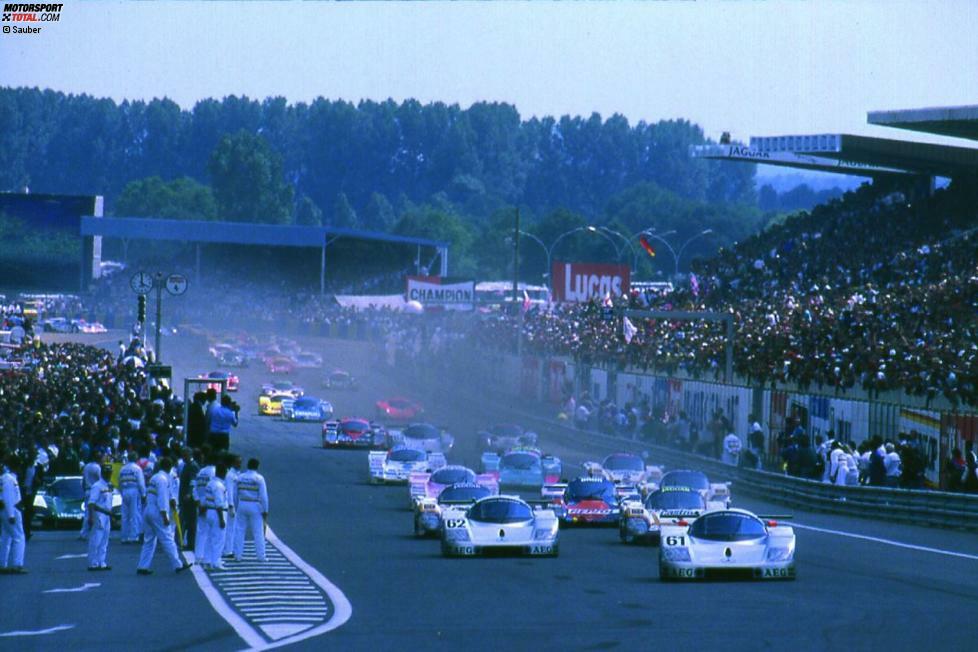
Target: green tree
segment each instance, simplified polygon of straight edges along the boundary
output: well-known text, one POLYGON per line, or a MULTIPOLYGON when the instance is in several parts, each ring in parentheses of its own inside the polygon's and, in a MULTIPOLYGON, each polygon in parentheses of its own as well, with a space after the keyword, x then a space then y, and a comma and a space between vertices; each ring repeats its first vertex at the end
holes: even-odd
POLYGON ((451 257, 452 276, 474 276, 476 272, 476 264, 471 254, 471 250, 474 242, 474 235, 469 222, 457 214, 441 207, 426 205, 412 208, 404 214, 394 227, 394 233, 449 242, 451 257))
POLYGON ((120 216, 147 217, 188 220, 215 220, 217 216, 217 205, 210 188, 186 177, 167 182, 156 176, 129 182, 123 190, 116 202, 115 213, 120 216))
POLYGON ((304 194, 299 200, 296 208, 295 221, 296 225, 311 226, 320 226, 322 223, 323 213, 311 198, 304 194))
POLYGON ((368 202, 363 211, 363 227, 369 230, 378 231, 388 231, 393 225, 396 219, 393 207, 388 200, 386 196, 380 193, 372 193, 368 202))
POLYGON ((274 151, 263 138, 243 130, 232 136, 226 135, 221 139, 210 158, 209 169, 221 219, 243 222, 286 224, 290 221, 293 192, 292 187, 285 183, 281 156, 274 151))
POLYGON ((333 219, 330 226, 341 228, 349 228, 353 229, 359 227, 359 219, 346 194, 341 192, 337 196, 333 212, 333 219))

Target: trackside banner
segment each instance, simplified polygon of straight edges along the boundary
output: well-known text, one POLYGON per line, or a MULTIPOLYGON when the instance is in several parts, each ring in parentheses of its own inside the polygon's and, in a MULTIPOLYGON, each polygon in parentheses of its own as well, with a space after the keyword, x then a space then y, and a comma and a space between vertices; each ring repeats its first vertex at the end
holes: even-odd
POLYGON ((471 280, 432 276, 408 276, 407 281, 407 290, 406 297, 408 301, 418 301, 426 308, 439 308, 457 310, 470 310, 474 309, 475 293, 475 282, 471 280))
POLYGON ((609 294, 613 297, 618 297, 628 292, 630 283, 630 268, 626 265, 590 263, 575 263, 558 261, 553 263, 552 270, 553 296, 556 302, 584 302, 594 299, 601 299, 609 294))

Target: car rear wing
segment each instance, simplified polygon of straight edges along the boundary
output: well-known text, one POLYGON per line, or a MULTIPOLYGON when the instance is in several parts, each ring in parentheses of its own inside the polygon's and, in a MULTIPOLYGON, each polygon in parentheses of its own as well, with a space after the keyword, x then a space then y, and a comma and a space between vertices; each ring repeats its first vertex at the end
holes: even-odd
POLYGON ((475 483, 488 489, 495 495, 499 493, 499 479, 495 474, 491 473, 476 474, 475 483))
POLYGON ((548 500, 540 498, 542 499, 523 499, 527 504, 536 511, 553 510, 553 504, 548 500))
POLYGON ((289 399, 283 398, 281 402, 282 414, 283 417, 290 415, 294 412, 294 407, 295 399, 289 399))
POLYGON ((646 481, 651 485, 658 487, 664 474, 664 470, 662 466, 656 465, 646 465, 646 481))
POLYGON ((447 465, 447 460, 444 454, 439 452, 433 452, 428 454, 428 468, 431 473, 447 465))
POLYGON ((411 472, 409 475, 408 480, 410 495, 412 499, 416 499, 422 497, 426 494, 426 485, 430 477, 430 473, 422 472, 411 472))
POLYGON ((323 425, 323 432, 332 434, 337 433, 339 428, 340 422, 335 420, 326 421, 323 425))
POLYGON ((370 451, 368 454, 368 462, 371 475, 382 475, 384 463, 386 459, 387 453, 383 451, 370 451))
POLYGON ((547 500, 552 502, 553 500, 562 498, 567 487, 567 483, 552 483, 548 484, 544 484, 541 488, 541 499, 547 500))
POLYGON ((562 463, 560 459, 551 455, 544 455, 541 459, 541 463, 545 476, 560 478, 562 471, 562 463))
POLYGON ((586 477, 604 477, 605 473, 603 467, 599 462, 593 461, 586 461, 581 464, 586 477))

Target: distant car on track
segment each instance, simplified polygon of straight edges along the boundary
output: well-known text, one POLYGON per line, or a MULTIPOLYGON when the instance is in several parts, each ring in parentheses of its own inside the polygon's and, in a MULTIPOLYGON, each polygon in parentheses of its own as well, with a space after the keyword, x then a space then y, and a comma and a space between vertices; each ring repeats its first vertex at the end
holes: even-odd
POLYGON ((387 433, 388 446, 401 445, 431 452, 448 453, 454 445, 454 437, 442 428, 426 423, 413 423, 402 429, 394 429, 388 428, 387 433))
POLYGON ((285 379, 284 381, 278 381, 262 384, 261 394, 265 396, 273 396, 277 395, 289 398, 298 398, 304 395, 304 389, 285 379))
POLYGON ((446 487, 460 483, 475 484, 489 488, 494 493, 498 493, 498 483, 492 474, 478 474, 473 470, 461 465, 446 465, 432 472, 420 472, 412 473, 409 478, 409 488, 411 505, 414 506, 423 499, 437 499, 446 487))
POLYGON ((593 476, 603 475, 620 487, 631 487, 644 495, 657 489, 663 474, 662 468, 658 466, 647 466, 641 456, 630 453, 614 453, 604 458, 601 463, 593 462, 585 462, 583 465, 587 474, 593 476))
POLYGON ((291 421, 321 422, 332 419, 334 410, 331 402, 305 395, 296 399, 286 398, 282 400, 281 416, 286 420, 291 421))
MULTIPOLYGON (((73 527, 79 526, 86 515, 86 497, 81 476, 57 476, 44 484, 36 493, 34 499, 34 514, 32 523, 37 527, 54 528, 66 526, 73 527)), ((114 528, 118 528, 121 520, 121 493, 113 489, 111 522, 114 528)))
POLYGON ((646 542, 658 542, 662 523, 669 524, 683 520, 690 522, 707 511, 707 503, 702 493, 688 487, 676 486, 667 486, 652 493, 643 499, 638 494, 633 498, 627 498, 622 501, 619 528, 620 539, 625 543, 646 542))
POLYGON ((443 556, 512 555, 550 556, 555 557, 559 554, 559 522, 552 509, 531 507, 528 503, 518 497, 501 495, 482 498, 470 506, 445 506, 442 511, 443 529, 441 547, 443 556))
POLYGON ((416 502, 413 517, 415 535, 421 537, 440 533, 442 529, 442 511, 447 508, 471 505, 478 500, 498 493, 498 486, 485 486, 475 483, 455 483, 443 489, 437 498, 424 498, 416 502))
POLYGON ((323 364, 322 356, 309 352, 298 352, 294 358, 294 366, 297 368, 320 368, 323 364))
POLYGON ((267 359, 265 363, 268 372, 274 374, 288 374, 293 373, 295 369, 295 365, 292 359, 284 356, 277 356, 267 359))
POLYGON ((527 431, 521 426, 514 424, 496 424, 478 434, 484 451, 494 452, 500 454, 512 448, 520 446, 536 446, 539 438, 535 432, 527 431))
POLYGON ((283 401, 292 399, 280 394, 270 396, 266 395, 260 396, 258 400, 258 411, 260 416, 281 416, 283 401))
MULTIPOLYGON (((239 379, 237 375, 226 371, 212 371, 199 376, 200 379, 215 380, 225 380, 227 392, 237 392, 239 389, 239 379)), ((219 391, 221 386, 218 382, 207 386, 219 391)))
POLYGON ((497 478, 501 488, 528 488, 541 489, 546 484, 554 484, 560 481, 562 466, 560 459, 550 455, 545 455, 539 449, 531 447, 514 447, 501 456, 491 452, 483 453, 481 459, 483 472, 494 474, 497 478))
POLYGON ((409 399, 401 397, 394 397, 396 398, 383 399, 376 402, 376 408, 378 420, 384 420, 393 423, 407 423, 416 420, 422 416, 424 411, 421 405, 409 399))
POLYGON ((324 388, 342 390, 355 390, 358 386, 356 379, 348 372, 344 370, 336 369, 329 373, 323 380, 322 384, 324 388))
POLYGON ((731 504, 730 483, 726 482, 720 483, 711 483, 705 474, 699 471, 689 470, 673 470, 664 474, 660 482, 660 488, 671 487, 684 487, 700 492, 707 504, 707 508, 712 510, 729 508, 731 504))
POLYGON ((323 424, 322 431, 322 442, 323 448, 385 448, 387 443, 387 435, 383 428, 377 424, 361 418, 353 418, 347 417, 342 419, 328 421, 323 424))
POLYGON ((406 484, 411 476, 416 473, 434 472, 444 467, 447 463, 444 456, 440 453, 428 453, 418 449, 403 447, 397 447, 387 451, 370 451, 368 455, 369 475, 371 484, 406 484))
POLYGON ((662 526, 659 559, 660 578, 664 581, 721 578, 733 579, 794 580, 796 576, 794 556, 795 550, 795 537, 793 528, 779 524, 776 520, 765 520, 746 510, 738 509, 727 509, 705 513, 690 524, 686 521, 662 526))
POLYGON ((247 356, 243 351, 237 350, 228 350, 221 352, 217 358, 218 364, 223 367, 230 367, 243 368, 248 366, 248 360, 247 356))
POLYGON ((565 485, 545 485, 542 491, 543 496, 550 499, 555 513, 563 524, 617 525, 620 513, 616 491, 616 485, 609 479, 602 477, 580 477, 565 485), (555 487, 559 492, 554 491, 555 487))

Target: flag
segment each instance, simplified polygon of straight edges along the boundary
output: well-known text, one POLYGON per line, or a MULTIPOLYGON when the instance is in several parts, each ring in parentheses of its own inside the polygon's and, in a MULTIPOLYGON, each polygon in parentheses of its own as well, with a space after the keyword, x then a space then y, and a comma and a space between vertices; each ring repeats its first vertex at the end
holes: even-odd
POLYGON ((627 316, 623 318, 623 336, 627 344, 630 344, 632 340, 637 332, 637 328, 633 324, 627 316))
POLYGON ((690 282, 691 290, 694 296, 698 297, 700 289, 698 279, 694 273, 690 273, 690 282))
POLYGON ((654 248, 645 234, 642 234, 639 239, 640 244, 644 250, 648 253, 649 256, 653 257, 657 256, 654 248))
POLYGON ((606 294, 602 302, 602 307, 613 307, 613 300, 610 291, 606 293, 606 294))
POLYGON ((526 290, 524 288, 523 293, 522 311, 525 313, 530 309, 531 305, 531 300, 526 290))

